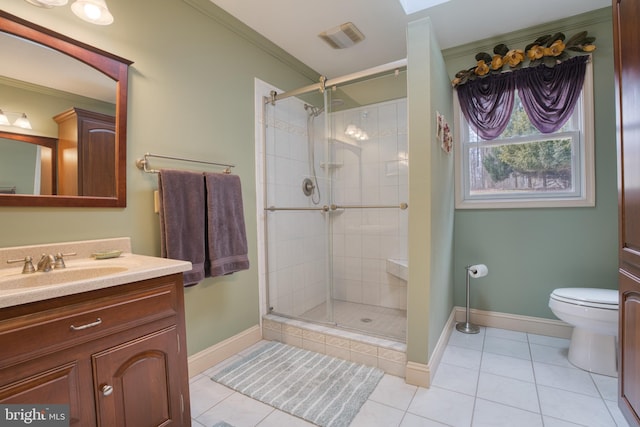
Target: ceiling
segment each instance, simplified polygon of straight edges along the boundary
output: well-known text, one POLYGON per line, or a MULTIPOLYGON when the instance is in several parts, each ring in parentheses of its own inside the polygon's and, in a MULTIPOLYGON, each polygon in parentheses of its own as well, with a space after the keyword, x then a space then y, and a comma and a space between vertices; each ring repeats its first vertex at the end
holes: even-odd
POLYGON ((335 78, 397 60, 406 58, 406 27, 409 22, 429 15, 440 47, 444 49, 546 23, 611 5, 611 0, 454 0, 407 16, 398 0, 325 0, 316 2, 304 0, 209 0, 319 73, 328 78, 335 78), (365 36, 365 40, 347 49, 337 50, 330 47, 316 35, 350 21, 354 23, 365 36))

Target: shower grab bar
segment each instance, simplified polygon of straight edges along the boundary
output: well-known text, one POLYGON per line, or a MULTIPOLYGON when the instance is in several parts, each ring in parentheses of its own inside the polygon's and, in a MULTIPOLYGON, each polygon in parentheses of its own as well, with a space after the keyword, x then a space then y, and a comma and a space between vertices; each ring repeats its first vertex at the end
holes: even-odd
POLYGON ((397 205, 339 205, 333 204, 329 206, 324 204, 322 207, 279 207, 271 206, 264 209, 272 212, 275 211, 317 211, 319 210, 324 212, 333 211, 340 209, 371 209, 398 208, 405 211, 408 207, 408 203, 404 202, 397 205))
POLYGON ((203 164, 225 167, 224 173, 229 174, 231 173, 231 168, 236 166, 232 164, 227 164, 215 162, 206 161, 184 158, 179 157, 154 154, 148 152, 141 158, 136 160, 136 166, 140 169, 147 173, 159 173, 159 170, 155 169, 148 169, 148 158, 151 157, 174 160, 203 164))
POLYGON ((274 211, 322 211, 327 212, 330 210, 330 206, 325 205, 321 207, 279 207, 271 206, 267 208, 265 208, 265 210, 273 212, 274 211))
POLYGON ((403 202, 398 205, 338 205, 332 204, 330 207, 331 210, 344 209, 370 209, 391 208, 398 208, 402 210, 406 210, 408 208, 408 204, 405 202, 403 202))

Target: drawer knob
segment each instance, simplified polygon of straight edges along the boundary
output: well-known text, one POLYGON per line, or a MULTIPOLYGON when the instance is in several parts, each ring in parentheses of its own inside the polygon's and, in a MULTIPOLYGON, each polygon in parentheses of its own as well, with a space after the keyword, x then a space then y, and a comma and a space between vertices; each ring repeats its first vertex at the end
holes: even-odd
POLYGON ((113 392, 113 387, 110 385, 105 384, 105 385, 102 386, 101 391, 103 395, 104 396, 108 396, 112 394, 113 392))
POLYGON ((97 320, 93 322, 83 325, 79 326, 71 325, 70 328, 71 330, 76 331, 82 330, 100 325, 102 322, 101 318, 97 318, 97 320))

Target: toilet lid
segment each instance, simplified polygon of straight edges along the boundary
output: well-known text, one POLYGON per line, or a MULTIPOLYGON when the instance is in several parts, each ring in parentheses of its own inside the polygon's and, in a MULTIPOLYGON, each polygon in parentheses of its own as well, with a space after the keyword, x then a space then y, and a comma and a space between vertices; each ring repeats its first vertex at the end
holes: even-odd
POLYGON ((563 301, 576 304, 604 308, 617 308, 619 301, 618 291, 609 289, 585 288, 561 288, 553 290, 551 297, 560 301, 563 301))

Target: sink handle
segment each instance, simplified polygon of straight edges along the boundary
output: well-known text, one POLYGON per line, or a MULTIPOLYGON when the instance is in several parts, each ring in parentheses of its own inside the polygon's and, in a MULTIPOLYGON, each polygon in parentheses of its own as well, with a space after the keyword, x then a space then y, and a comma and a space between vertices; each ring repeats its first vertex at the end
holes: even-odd
POLYGON ((97 326, 101 324, 102 322, 101 318, 97 318, 97 320, 93 322, 86 324, 80 326, 70 325, 70 329, 74 331, 78 331, 97 326))
POLYGON ((36 270, 33 265, 31 256, 27 256, 23 259, 19 259, 7 260, 7 263, 11 263, 24 262, 23 271, 22 269, 22 274, 28 274, 36 272, 36 270))
POLYGON ((75 253, 67 253, 63 254, 58 252, 55 256, 54 267, 55 269, 64 268, 66 267, 63 256, 64 257, 70 256, 74 256, 78 254, 74 252, 75 253))

